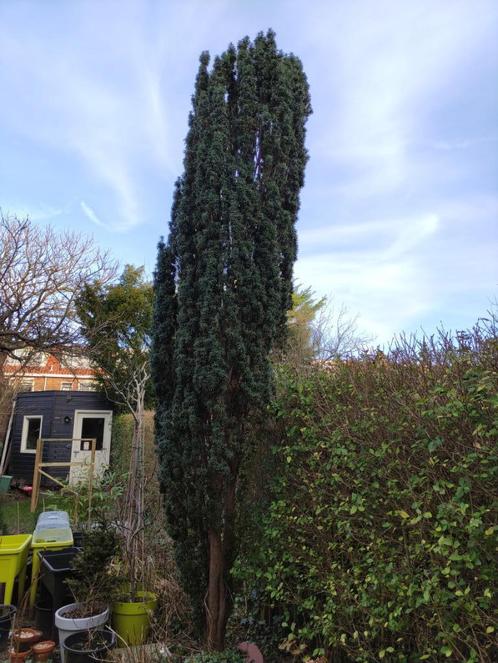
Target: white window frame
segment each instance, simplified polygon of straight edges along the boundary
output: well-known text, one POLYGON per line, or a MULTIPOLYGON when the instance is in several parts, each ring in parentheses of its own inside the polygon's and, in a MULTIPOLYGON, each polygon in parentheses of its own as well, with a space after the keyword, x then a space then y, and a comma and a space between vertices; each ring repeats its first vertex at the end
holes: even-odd
POLYGON ((72 391, 72 382, 68 381, 61 381, 61 391, 72 391), (64 388, 64 385, 68 386, 68 388, 64 388))
POLYGON ((20 449, 21 453, 26 453, 35 454, 37 449, 27 449, 27 439, 29 427, 29 421, 33 419, 40 419, 40 436, 43 428, 43 415, 24 415, 23 419, 23 423, 21 439, 21 445, 20 449))
POLYGON ((14 388, 17 392, 26 393, 34 391, 34 378, 26 377, 14 377, 10 380, 14 388), (28 384, 31 388, 29 389, 25 389, 21 386, 24 384, 27 388, 28 384))
POLYGON ((79 391, 88 392, 94 392, 98 389, 96 389, 96 384, 95 380, 87 379, 89 380, 81 380, 80 378, 78 385, 78 389, 79 391))

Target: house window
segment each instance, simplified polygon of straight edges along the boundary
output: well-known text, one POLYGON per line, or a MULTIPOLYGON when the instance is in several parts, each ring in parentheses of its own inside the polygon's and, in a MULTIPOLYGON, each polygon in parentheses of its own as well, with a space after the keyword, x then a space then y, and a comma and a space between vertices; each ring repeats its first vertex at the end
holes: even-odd
POLYGON ((79 390, 82 391, 96 391, 96 387, 94 382, 92 381, 80 381, 79 384, 79 390))
POLYGON ((21 379, 18 384, 18 391, 21 392, 29 392, 33 391, 34 385, 34 380, 32 379, 21 379))
POLYGON ((68 368, 72 369, 83 368, 90 368, 91 366, 90 360, 86 357, 80 355, 72 356, 67 354, 63 354, 61 358, 61 365, 68 368))
POLYGON ((70 382, 62 382, 61 385, 61 390, 64 391, 71 391, 72 389, 72 383, 70 382))
POLYGON ((82 427, 81 436, 82 440, 80 449, 85 450, 85 441, 87 442, 92 439, 96 439, 96 451, 102 450, 103 446, 103 442, 105 421, 105 417, 84 417, 82 420, 82 427))
POLYGON ((21 452, 31 453, 35 453, 37 442, 41 434, 43 416, 24 416, 21 441, 21 452))

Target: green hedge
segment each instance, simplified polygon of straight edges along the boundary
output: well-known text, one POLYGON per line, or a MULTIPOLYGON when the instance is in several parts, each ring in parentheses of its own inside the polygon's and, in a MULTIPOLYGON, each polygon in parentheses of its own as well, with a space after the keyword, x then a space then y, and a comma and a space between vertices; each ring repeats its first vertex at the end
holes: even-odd
POLYGON ((133 431, 133 420, 130 414, 117 413, 114 417, 113 421, 111 447, 110 462, 111 469, 119 475, 125 475, 129 470, 131 448, 133 431))
POLYGON ((274 450, 281 470, 273 483, 273 500, 261 530, 259 548, 243 555, 236 572, 248 587, 261 589, 265 600, 282 616, 287 649, 309 655, 332 654, 332 660, 375 661, 497 661, 496 636, 497 613, 496 600, 497 569, 498 403, 497 341, 476 332, 451 344, 446 337, 436 344, 405 345, 387 358, 382 355, 316 369, 305 375, 282 369, 279 376, 279 396, 274 410, 280 426, 280 439, 274 450))

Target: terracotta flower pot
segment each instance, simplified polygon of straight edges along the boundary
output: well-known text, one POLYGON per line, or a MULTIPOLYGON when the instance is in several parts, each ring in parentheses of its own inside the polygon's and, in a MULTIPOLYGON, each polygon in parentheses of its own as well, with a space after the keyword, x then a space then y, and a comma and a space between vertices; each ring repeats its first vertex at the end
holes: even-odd
POLYGON ((25 650, 26 649, 30 649, 33 644, 37 642, 43 637, 43 633, 39 630, 34 628, 28 627, 22 627, 14 630, 12 635, 13 641, 17 645, 15 649, 25 650))
POLYGON ((9 651, 9 659, 10 663, 23 663, 31 653, 31 649, 27 649, 26 651, 17 651, 11 648, 9 651))
POLYGON ((247 641, 238 644, 237 649, 246 655, 246 663, 265 663, 261 652, 257 646, 253 643, 247 641))
POLYGON ((35 660, 42 662, 47 661, 55 648, 57 644, 53 641, 49 640, 36 643, 32 648, 32 652, 35 656, 35 660))

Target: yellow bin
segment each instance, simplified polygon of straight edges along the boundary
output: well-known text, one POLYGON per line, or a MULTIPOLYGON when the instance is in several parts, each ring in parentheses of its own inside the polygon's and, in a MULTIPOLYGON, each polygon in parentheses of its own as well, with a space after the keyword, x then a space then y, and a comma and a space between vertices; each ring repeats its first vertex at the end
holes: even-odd
POLYGON ((73 546, 73 536, 71 528, 51 528, 36 530, 33 535, 31 546, 33 550, 30 598, 29 604, 31 609, 35 605, 40 565, 40 557, 38 553, 45 550, 57 551, 69 547, 73 546))
POLYGON ((7 605, 11 603, 15 578, 19 576, 18 593, 18 599, 20 604, 24 590, 26 572, 26 568, 29 546, 32 539, 32 534, 19 534, 17 535, 10 535, 0 536, 0 583, 5 583, 5 589, 3 603, 7 605))

